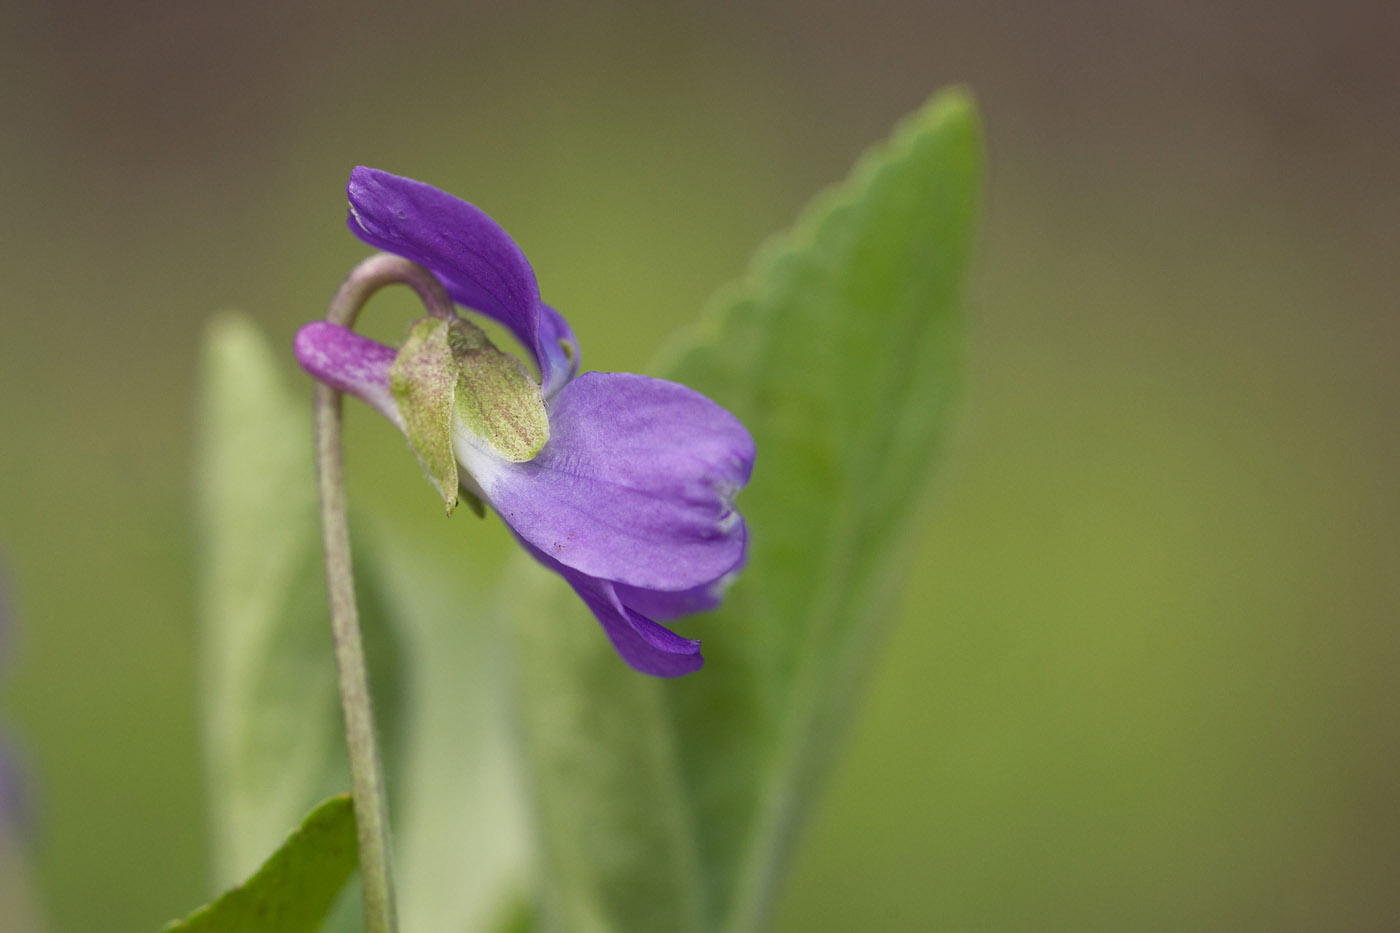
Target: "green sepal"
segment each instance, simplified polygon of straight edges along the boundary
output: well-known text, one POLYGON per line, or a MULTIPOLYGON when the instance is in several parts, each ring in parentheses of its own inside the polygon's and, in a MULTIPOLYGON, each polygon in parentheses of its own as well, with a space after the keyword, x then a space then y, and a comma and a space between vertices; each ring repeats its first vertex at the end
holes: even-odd
MULTIPOLYGON (((450 322, 435 318, 423 318, 414 323, 390 370, 390 386, 411 445, 443 499, 450 516, 461 494, 453 437, 456 420, 508 462, 524 462, 533 458, 549 439, 548 419, 541 390, 518 359, 497 349, 480 327, 460 318, 450 322)), ((484 506, 477 497, 468 497, 474 512, 484 516, 484 506)))
POLYGON ((457 505, 459 484, 457 463, 452 441, 454 409, 458 378, 458 366, 450 345, 448 322, 435 318, 423 318, 414 323, 390 370, 390 388, 404 422, 407 438, 432 482, 442 496, 449 516, 457 505))
POLYGON ((451 350, 459 368, 456 404, 457 414, 469 430, 488 444, 504 459, 516 463, 530 461, 549 440, 549 424, 541 389, 518 359, 499 350, 482 330, 469 322, 458 319, 450 327, 451 350))

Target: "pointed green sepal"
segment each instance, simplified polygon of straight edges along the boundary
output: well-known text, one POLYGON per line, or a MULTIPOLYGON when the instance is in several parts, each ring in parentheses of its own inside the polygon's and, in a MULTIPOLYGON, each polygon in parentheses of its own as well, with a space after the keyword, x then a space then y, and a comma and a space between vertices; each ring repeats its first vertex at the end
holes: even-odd
POLYGON ((404 421, 408 439, 429 477, 442 496, 449 516, 457 504, 459 486, 457 462, 452 443, 455 401, 459 367, 450 344, 448 322, 435 318, 423 318, 414 323, 390 370, 391 391, 404 421))
POLYGON ((459 368, 455 409, 466 428, 493 448, 500 456, 512 462, 529 462, 543 447, 549 439, 548 419, 541 390, 520 361, 496 348, 482 330, 468 321, 453 321, 450 330, 451 351, 459 368))

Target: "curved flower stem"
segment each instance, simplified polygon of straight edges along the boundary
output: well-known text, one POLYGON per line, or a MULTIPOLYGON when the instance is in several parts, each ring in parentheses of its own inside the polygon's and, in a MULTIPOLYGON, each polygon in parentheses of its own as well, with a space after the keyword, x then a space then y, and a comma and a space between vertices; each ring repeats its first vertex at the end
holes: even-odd
MULTIPOLYGON (((326 582, 349 757, 363 891, 366 933, 394 933, 397 929, 390 855, 389 823, 382 764, 378 749, 353 581, 341 449, 341 392, 319 383, 315 394, 315 425, 326 582)), ((422 267, 398 257, 380 254, 361 262, 338 289, 328 308, 327 320, 351 328, 368 298, 383 286, 398 282, 413 286, 431 315, 450 319, 454 314, 451 301, 435 276, 422 267)))
POLYGON ((429 314, 448 321, 456 317, 453 303, 439 280, 426 268, 401 257, 380 252, 360 262, 345 279, 330 302, 327 313, 327 320, 352 329, 363 306, 374 293, 388 285, 400 283, 410 286, 419 296, 429 314))

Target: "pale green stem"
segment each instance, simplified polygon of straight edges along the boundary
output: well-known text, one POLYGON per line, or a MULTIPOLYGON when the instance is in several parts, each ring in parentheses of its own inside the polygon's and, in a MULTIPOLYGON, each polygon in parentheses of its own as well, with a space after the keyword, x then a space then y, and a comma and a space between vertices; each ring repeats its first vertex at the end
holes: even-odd
MULTIPOLYGON (((392 878, 389 821, 381 758, 379 754, 353 581, 341 449, 341 392, 320 383, 315 395, 315 423, 326 580, 350 765, 352 791, 357 828, 366 933, 394 933, 397 929, 392 878)), ((439 281, 428 270, 399 257, 379 253, 359 264, 344 281, 329 305, 327 320, 351 328, 365 302, 379 289, 394 282, 410 285, 419 295, 430 314, 449 319, 454 315, 452 304, 439 281)))

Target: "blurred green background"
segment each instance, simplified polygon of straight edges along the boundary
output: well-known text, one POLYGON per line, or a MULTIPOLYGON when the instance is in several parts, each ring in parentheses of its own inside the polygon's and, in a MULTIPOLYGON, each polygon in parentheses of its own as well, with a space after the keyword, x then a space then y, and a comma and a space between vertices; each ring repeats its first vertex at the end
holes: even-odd
MULTIPOLYGON (((1400 16, 1392 3, 1149 3, 653 2, 374 5, 262 0, 240 5, 19 0, 0 11, 0 274, 6 286, 0 329, 0 555, 17 618, 0 715, 30 774, 32 869, 53 931, 150 931, 208 895, 197 734, 191 475, 197 345, 213 310, 244 308, 284 347, 366 250, 343 229, 343 180, 357 162, 425 179, 479 203, 517 237, 535 265, 547 300, 571 315, 589 368, 635 370, 820 187, 842 177, 857 154, 944 83, 969 83, 984 106, 990 161, 981 245, 970 297, 965 410, 900 620, 780 906, 780 930, 1388 930, 1400 927, 1400 432, 1400 262, 1400 16)), ((450 546, 471 534, 472 571, 486 578, 509 546, 498 524, 444 523, 416 465, 387 426, 351 416, 351 496, 450 546)), ((408 302, 386 298, 370 329, 389 338, 407 321, 408 302)))

